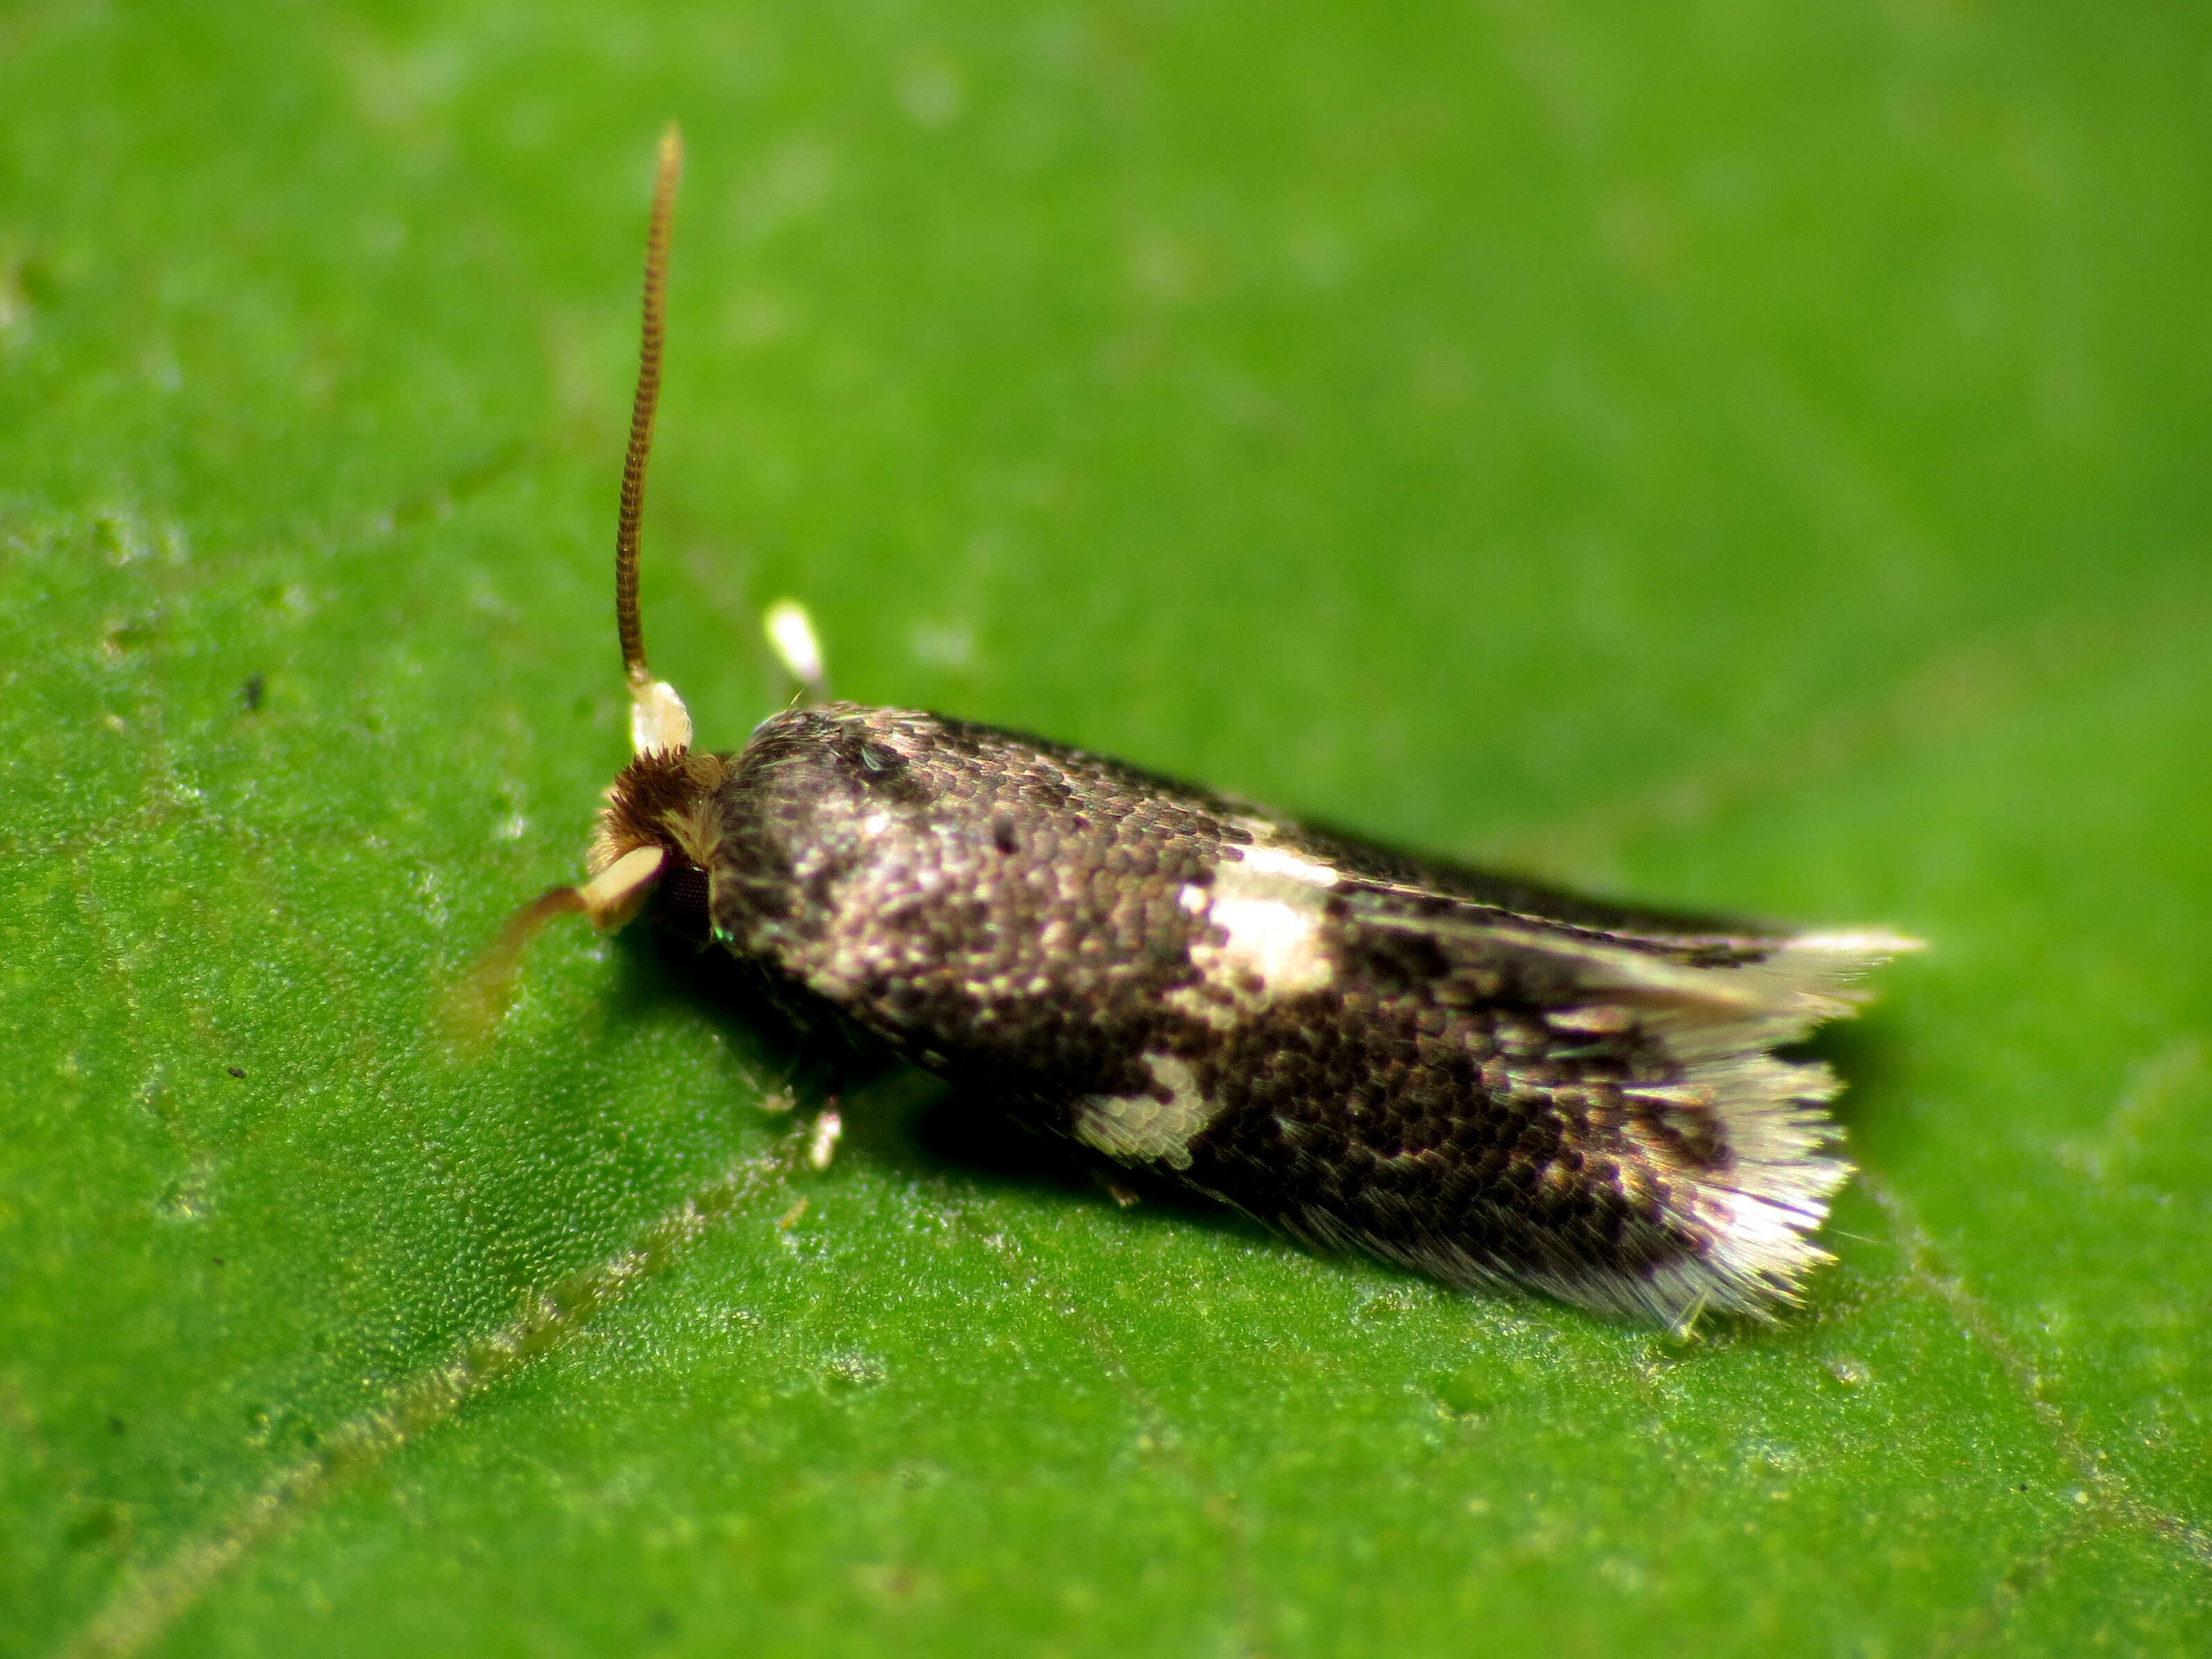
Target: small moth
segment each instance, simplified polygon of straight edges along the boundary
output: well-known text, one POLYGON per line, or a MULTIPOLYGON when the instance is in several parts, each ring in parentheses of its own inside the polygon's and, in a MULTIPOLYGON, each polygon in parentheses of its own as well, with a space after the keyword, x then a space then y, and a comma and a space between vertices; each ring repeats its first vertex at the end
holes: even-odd
MULTIPOLYGON (((1594 1310, 1685 1325, 1707 1308, 1765 1318, 1797 1297, 1831 1195, 1849 1172, 1824 1107, 1840 1086, 1826 1066, 1773 1053, 1857 1006, 1862 976, 1913 941, 1877 930, 1806 932, 1623 907, 1376 846, 1054 743, 922 712, 833 702, 793 707, 762 722, 738 753, 697 749, 684 702, 648 670, 637 609, 638 531, 659 377, 667 241, 681 151, 672 127, 662 141, 646 265, 641 368, 623 479, 616 566, 616 614, 632 705, 633 757, 607 792, 582 884, 555 889, 514 918, 489 966, 496 980, 544 921, 572 910, 614 930, 650 906, 659 923, 757 967, 793 1005, 830 1012, 1017 1120, 1223 1201, 1313 1247, 1363 1251, 1462 1287, 1523 1285, 1594 1310)), ((818 689, 821 658, 803 611, 773 610, 769 632, 797 679, 818 689)))

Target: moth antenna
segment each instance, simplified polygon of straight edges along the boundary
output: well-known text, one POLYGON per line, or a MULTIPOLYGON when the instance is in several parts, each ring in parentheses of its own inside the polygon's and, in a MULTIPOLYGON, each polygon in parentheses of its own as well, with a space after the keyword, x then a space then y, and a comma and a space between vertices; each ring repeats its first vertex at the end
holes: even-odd
MULTIPOLYGON (((693 732, 687 710, 672 685, 653 679, 646 657, 638 605, 638 563, 645 482, 659 391, 665 329, 666 263, 673 207, 683 155, 679 128, 671 122, 660 138, 644 270, 640 363, 622 481, 616 550, 616 605, 618 635, 631 697, 634 753, 679 752, 689 748, 693 732)), ((497 939, 444 1000, 441 1022, 448 1041, 467 1046, 487 1038, 503 1012, 516 970, 531 940, 547 923, 564 915, 581 913, 603 932, 618 929, 637 912, 661 875, 666 854, 659 846, 634 846, 583 884, 554 888, 512 915, 497 939)))
POLYGON ((616 611, 625 675, 633 701, 632 732, 635 754, 688 749, 692 733, 688 713, 672 685, 654 679, 647 664, 638 604, 639 548, 646 480, 659 392, 665 331, 666 265, 674 202, 682 162, 682 140, 678 125, 671 123, 660 138, 643 279, 640 364, 623 475, 616 548, 616 611))
POLYGON ((818 638, 807 610, 796 600, 782 599, 769 605, 763 618, 763 632, 777 659, 800 690, 805 702, 817 705, 827 700, 826 666, 818 638))

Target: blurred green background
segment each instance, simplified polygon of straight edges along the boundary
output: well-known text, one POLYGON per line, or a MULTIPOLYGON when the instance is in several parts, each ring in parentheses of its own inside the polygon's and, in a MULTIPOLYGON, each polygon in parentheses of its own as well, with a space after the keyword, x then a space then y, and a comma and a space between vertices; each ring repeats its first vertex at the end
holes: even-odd
POLYGON ((134 4, 68 2, 0 14, 0 1652, 1246 1655, 2202 1653, 2212 1645, 2212 1139, 2211 489, 2212 23, 2200 8, 1946 3, 1614 5, 134 4), (1687 1341, 1305 1255, 1223 1217, 1114 1206, 1085 1185, 961 1143, 957 1105, 896 1077, 846 1102, 848 1146, 825 1175, 790 1169, 774 1045, 641 941, 549 936, 491 1054, 457 1060, 428 1034, 437 996, 518 901, 567 878, 624 745, 606 566, 653 137, 674 116, 690 137, 645 580, 648 635, 711 742, 733 746, 779 697, 756 617, 785 593, 814 607, 841 693, 1024 726, 1399 840, 1650 898, 1921 933, 1875 1015, 1828 1042, 1857 1159, 1802 1316, 1687 1341))

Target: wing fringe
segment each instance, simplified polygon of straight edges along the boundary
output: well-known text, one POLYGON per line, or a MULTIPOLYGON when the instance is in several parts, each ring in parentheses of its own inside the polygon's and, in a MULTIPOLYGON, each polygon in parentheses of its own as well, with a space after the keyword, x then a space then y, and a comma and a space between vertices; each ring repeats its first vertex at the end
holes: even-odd
POLYGON ((1854 1016, 1869 998, 1863 980, 1893 956, 1921 948, 1917 940, 1878 929, 1736 936, 1612 938, 1583 927, 1494 913, 1458 923, 1435 915, 1361 918, 1445 938, 1460 932, 1470 956, 1493 969, 1518 957, 1540 981, 1568 967, 1568 981, 1541 1010, 1564 1035, 1630 1028, 1657 1043, 1672 1065, 1664 1081, 1622 1085, 1621 1093, 1715 1130, 1728 1154, 1710 1169, 1669 1170, 1671 1185, 1689 1194, 1668 1215, 1697 1245, 1641 1268, 1607 1268, 1578 1258, 1508 1265, 1481 1258, 1449 1239, 1355 1240, 1334 1218, 1310 1212, 1301 1229, 1325 1245, 1354 1245, 1454 1282, 1488 1287, 1514 1282, 1591 1309, 1686 1328, 1709 1309, 1768 1321, 1798 1301, 1804 1275, 1833 1258, 1813 1240, 1852 1165, 1834 1149, 1840 1131, 1826 1109, 1842 1085, 1826 1063, 1784 1060, 1772 1053, 1832 1019, 1854 1016))

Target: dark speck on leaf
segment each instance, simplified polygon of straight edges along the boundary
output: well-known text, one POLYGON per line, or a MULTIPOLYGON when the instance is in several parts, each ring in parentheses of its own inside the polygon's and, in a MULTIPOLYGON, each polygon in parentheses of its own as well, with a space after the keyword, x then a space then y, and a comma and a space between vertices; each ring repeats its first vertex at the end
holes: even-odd
POLYGON ((240 686, 238 694, 240 705, 245 712, 251 713, 258 710, 263 701, 265 690, 265 680, 263 674, 256 672, 248 676, 240 686))
POLYGON ((108 1428, 112 1435, 121 1436, 126 1432, 127 1425, 125 1420, 119 1417, 111 1416, 108 1421, 108 1428))
POLYGON ((244 1079, 246 1074, 242 1068, 234 1066, 226 1068, 229 1075, 235 1079, 244 1079))

